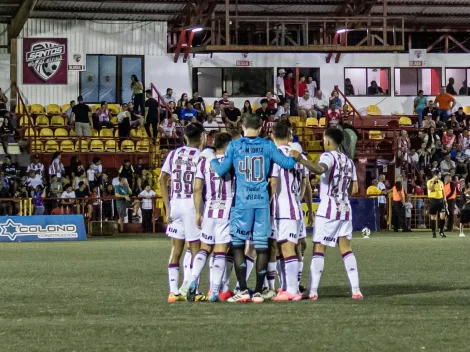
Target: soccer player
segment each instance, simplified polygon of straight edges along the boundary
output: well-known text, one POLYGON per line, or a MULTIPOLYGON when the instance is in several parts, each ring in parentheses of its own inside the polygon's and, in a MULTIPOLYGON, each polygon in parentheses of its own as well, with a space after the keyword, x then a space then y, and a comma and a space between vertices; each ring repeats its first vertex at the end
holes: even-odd
MULTIPOLYGON (((302 210, 300 202, 302 190, 305 188, 305 171, 303 165, 297 164, 294 169, 287 170, 281 169, 279 165, 274 164, 271 173, 271 185, 272 193, 276 199, 273 213, 277 235, 277 243, 284 259, 285 281, 286 290, 281 292, 271 300, 276 301, 295 301, 303 299, 298 290, 298 283, 299 263, 296 248, 302 229, 302 210)), ((273 136, 274 142, 280 151, 285 155, 289 155, 290 148, 288 143, 291 139, 290 127, 285 123, 279 122, 273 126, 273 136)))
POLYGON ((168 299, 169 303, 186 300, 185 293, 186 287, 181 288, 182 294, 178 288, 179 276, 179 265, 185 242, 188 241, 193 259, 199 251, 199 241, 200 231, 195 227, 196 219, 196 211, 193 200, 194 188, 193 183, 197 169, 197 165, 201 148, 205 145, 205 136, 204 129, 200 123, 191 123, 186 126, 186 135, 185 133, 186 146, 181 147, 174 150, 169 153, 162 168, 159 182, 167 216, 167 236, 172 238, 172 248, 169 261, 168 273, 170 293, 168 299), (167 186, 169 181, 171 189, 171 202, 167 186))
MULTIPOLYGON (((196 223, 198 228, 202 229, 200 250, 194 258, 190 284, 187 293, 187 297, 188 301, 193 301, 196 295, 197 283, 208 258, 214 249, 212 266, 211 281, 211 291, 210 302, 217 302, 219 299, 219 292, 226 265, 226 253, 231 240, 229 229, 229 217, 233 196, 232 184, 233 180, 231 173, 227 173, 223 177, 219 177, 212 169, 209 162, 206 159, 200 158, 194 185, 194 204, 196 211, 196 223), (203 205, 203 197, 207 201, 203 205)), ((229 133, 220 133, 215 135, 214 144, 217 160, 222 161, 228 144, 233 139, 229 133)))
POLYGON ((356 259, 351 249, 352 230, 352 214, 348 194, 349 188, 352 182, 352 195, 358 192, 358 186, 355 165, 345 154, 340 152, 339 148, 344 138, 343 132, 336 128, 328 128, 324 133, 323 139, 325 152, 321 156, 318 164, 301 158, 300 163, 317 175, 321 175, 320 202, 316 215, 313 241, 314 245, 311 266, 310 289, 309 298, 315 302, 318 298, 318 288, 324 266, 324 258, 326 247, 335 247, 338 243, 341 252, 351 287, 353 300, 359 300, 363 298, 359 285, 359 279, 356 259))
POLYGON ((272 160, 286 170, 294 167, 301 154, 296 151, 291 152, 294 157, 288 157, 281 153, 272 142, 259 137, 262 125, 262 120, 258 115, 246 115, 243 123, 244 137, 229 143, 223 161, 219 162, 215 157, 214 153, 206 149, 201 154, 210 160, 211 166, 218 175, 223 176, 234 167, 236 176, 236 187, 235 202, 230 215, 230 231, 234 256, 236 274, 241 290, 227 302, 247 302, 251 298, 247 288, 246 277, 245 243, 251 233, 257 254, 256 267, 256 287, 252 299, 253 303, 262 303, 264 300, 261 294, 267 270, 268 256, 268 238, 271 232, 269 205, 269 197, 267 187, 267 180, 272 160))

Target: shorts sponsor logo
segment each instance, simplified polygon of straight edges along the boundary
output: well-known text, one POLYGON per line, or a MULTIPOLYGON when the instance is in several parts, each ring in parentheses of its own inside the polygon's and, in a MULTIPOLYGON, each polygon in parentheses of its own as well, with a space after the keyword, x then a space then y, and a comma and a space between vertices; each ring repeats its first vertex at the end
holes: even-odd
POLYGON ((177 233, 177 229, 172 228, 168 228, 168 232, 171 233, 177 233))
POLYGON ((324 237, 323 240, 329 242, 335 241, 335 238, 333 237, 324 237))
POLYGON ((40 225, 29 225, 21 223, 15 223, 13 220, 9 219, 4 223, 0 223, 0 236, 7 237, 13 241, 18 237, 27 236, 36 236, 40 239, 51 239, 78 238, 78 231, 76 226, 71 224, 57 225, 46 225, 44 228, 40 225))
POLYGON ((207 240, 210 241, 214 240, 213 239, 213 236, 210 236, 204 233, 202 233, 202 237, 207 240))
POLYGON ((290 233, 289 236, 291 238, 295 238, 298 236, 296 234, 292 233, 290 233))
POLYGON ((238 229, 237 228, 236 233, 242 235, 246 236, 244 235, 249 235, 250 233, 250 231, 246 231, 238 229))

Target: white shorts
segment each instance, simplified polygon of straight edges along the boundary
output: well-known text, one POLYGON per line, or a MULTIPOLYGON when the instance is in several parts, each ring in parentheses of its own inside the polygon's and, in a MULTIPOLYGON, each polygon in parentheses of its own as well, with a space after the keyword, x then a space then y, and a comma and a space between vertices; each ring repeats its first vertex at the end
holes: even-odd
POLYGON ((196 225, 196 215, 193 199, 175 199, 171 201, 170 206, 171 210, 170 215, 171 222, 167 226, 166 233, 168 237, 183 240, 190 242, 198 241, 200 238, 200 231, 196 225))
POLYGON ((302 239, 307 237, 306 225, 305 224, 303 218, 301 221, 300 219, 301 224, 301 228, 299 236, 299 239, 302 239))
POLYGON ((340 237, 345 237, 351 240, 352 236, 353 229, 351 220, 343 220, 329 219, 322 217, 317 216, 315 219, 315 225, 313 239, 313 243, 318 243, 326 246, 335 247, 340 237))
POLYGON ((231 238, 229 228, 230 220, 227 218, 204 218, 202 224, 202 230, 200 238, 201 242, 209 245, 220 244, 227 244, 231 242, 231 238))
POLYGON ((301 220, 282 219, 278 219, 275 221, 277 230, 277 243, 283 243, 287 241, 297 244, 301 231, 301 220))

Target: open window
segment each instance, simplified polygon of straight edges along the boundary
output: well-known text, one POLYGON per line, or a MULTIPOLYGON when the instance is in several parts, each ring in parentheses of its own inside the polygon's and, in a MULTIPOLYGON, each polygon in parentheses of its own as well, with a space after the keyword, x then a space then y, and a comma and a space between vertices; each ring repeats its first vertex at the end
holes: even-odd
POLYGON ((390 68, 345 68, 344 73, 345 80, 343 93, 347 96, 390 96, 390 68))
POLYGON ((450 94, 455 95, 465 96, 470 95, 470 90, 468 82, 470 75, 470 69, 466 68, 446 68, 445 70, 446 88, 446 92, 450 94))
POLYGON ((423 90, 424 95, 436 95, 439 93, 441 85, 441 68, 395 68, 395 75, 394 79, 395 83, 395 96, 416 96, 419 90, 423 90))

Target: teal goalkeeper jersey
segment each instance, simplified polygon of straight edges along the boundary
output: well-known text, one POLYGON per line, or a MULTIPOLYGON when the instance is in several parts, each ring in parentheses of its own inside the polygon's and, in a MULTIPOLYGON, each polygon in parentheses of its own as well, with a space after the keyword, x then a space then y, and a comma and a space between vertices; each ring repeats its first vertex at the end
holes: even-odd
POLYGON ((234 168, 236 176, 235 208, 249 209, 256 208, 269 208, 269 196, 267 186, 267 180, 272 161, 285 169, 289 169, 294 168, 296 161, 294 158, 286 156, 280 152, 272 141, 263 139, 259 137, 253 138, 245 137, 230 142, 227 148, 225 156, 221 163, 216 159, 211 160, 211 168, 221 177, 234 168))

